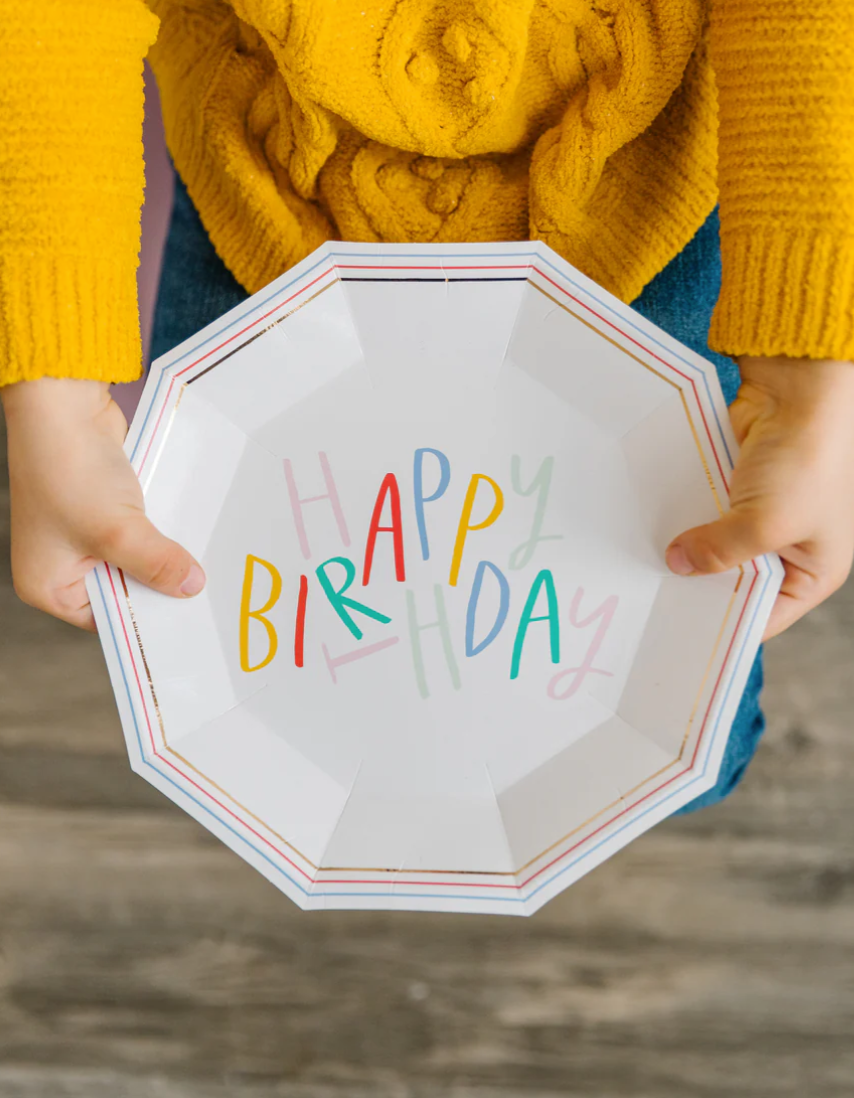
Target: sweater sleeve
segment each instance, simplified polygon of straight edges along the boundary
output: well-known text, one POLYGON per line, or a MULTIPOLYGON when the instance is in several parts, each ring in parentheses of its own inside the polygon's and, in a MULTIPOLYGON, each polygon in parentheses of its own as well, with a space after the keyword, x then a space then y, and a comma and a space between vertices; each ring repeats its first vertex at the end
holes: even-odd
POLYGON ((710 346, 721 353, 854 359, 854 4, 837 0, 710 0, 710 44, 719 97, 719 179, 723 280, 710 332, 710 346))
POLYGON ((0 386, 45 375, 120 381, 136 380, 142 370, 136 284, 144 180, 142 142, 144 55, 156 36, 158 21, 141 0, 0 0, 0 386))

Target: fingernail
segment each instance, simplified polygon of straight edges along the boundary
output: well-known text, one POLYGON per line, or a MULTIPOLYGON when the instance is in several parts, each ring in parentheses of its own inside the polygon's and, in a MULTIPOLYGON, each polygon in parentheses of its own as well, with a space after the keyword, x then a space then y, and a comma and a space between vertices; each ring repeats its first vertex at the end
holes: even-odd
POLYGON ((667 549, 665 554, 666 562, 671 571, 679 575, 686 576, 691 574, 695 571, 684 550, 680 544, 672 544, 667 549))
POLYGON ((186 596, 193 596, 199 593, 203 589, 205 582, 205 577, 203 571, 197 564, 193 564, 187 576, 180 589, 181 593, 186 596))

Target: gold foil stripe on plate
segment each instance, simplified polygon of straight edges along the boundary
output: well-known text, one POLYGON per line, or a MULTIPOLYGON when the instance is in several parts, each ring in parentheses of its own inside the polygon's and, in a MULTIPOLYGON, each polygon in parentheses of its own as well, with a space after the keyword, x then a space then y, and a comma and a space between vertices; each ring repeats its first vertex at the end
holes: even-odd
POLYGON ((308 298, 281 315, 228 352, 219 359, 187 380, 186 385, 197 381, 213 369, 280 324, 308 305, 341 281, 337 275, 332 278, 330 282, 323 286, 308 298))
POLYGON ((668 378, 644 360, 624 347, 614 339, 606 335, 591 323, 529 278, 528 283, 556 306, 593 331, 624 354, 679 392, 697 450, 719 514, 724 513, 715 484, 683 391, 678 383, 668 378))
MULTIPOLYGON (((154 476, 176 416, 177 410, 186 391, 188 382, 180 383, 178 395, 171 409, 156 450, 146 474, 143 492, 147 491, 154 476)), ((144 464, 148 455, 147 450, 142 460, 144 464)))

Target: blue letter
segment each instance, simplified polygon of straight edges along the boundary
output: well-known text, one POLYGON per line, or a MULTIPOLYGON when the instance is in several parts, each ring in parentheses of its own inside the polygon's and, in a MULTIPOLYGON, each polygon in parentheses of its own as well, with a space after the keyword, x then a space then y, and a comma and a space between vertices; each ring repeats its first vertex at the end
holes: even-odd
POLYGON ((466 618, 466 655, 470 657, 478 654, 492 643, 502 628, 508 614, 510 597, 509 583, 499 568, 489 561, 481 560, 477 567, 468 604, 466 618), (499 582, 500 600, 497 616, 488 634, 478 645, 474 645, 475 619, 485 568, 490 568, 499 582))
POLYGON ((414 456, 413 484, 416 518, 420 538, 423 560, 429 560, 429 545, 424 514, 424 503, 435 501, 445 493, 449 485, 451 473, 449 461, 445 454, 436 449, 425 447, 416 450, 414 456), (438 486, 431 496, 423 496, 423 457, 424 453, 431 453, 438 459, 440 468, 440 478, 438 486))

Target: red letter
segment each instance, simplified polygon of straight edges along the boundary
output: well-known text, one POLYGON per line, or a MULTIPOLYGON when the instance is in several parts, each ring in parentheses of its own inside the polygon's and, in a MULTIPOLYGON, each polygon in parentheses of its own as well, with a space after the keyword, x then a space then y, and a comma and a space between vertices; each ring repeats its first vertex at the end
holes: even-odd
POLYGON ((308 585, 308 581, 306 575, 301 575, 295 629, 294 653, 296 667, 300 668, 304 667, 304 647, 305 621, 308 585))
POLYGON ((401 506, 399 488, 394 473, 387 473, 383 480, 374 507, 366 544, 362 585, 367 585, 370 577, 377 532, 392 532, 394 541, 395 576, 398 582, 403 582, 405 578, 403 534, 401 515, 401 506), (391 526, 379 526, 386 496, 390 494, 391 500, 391 526))

